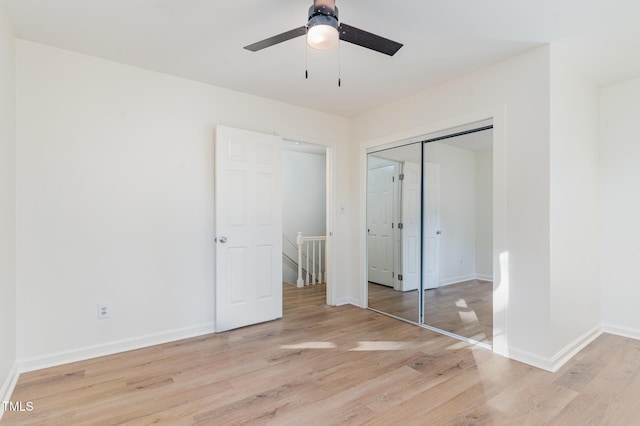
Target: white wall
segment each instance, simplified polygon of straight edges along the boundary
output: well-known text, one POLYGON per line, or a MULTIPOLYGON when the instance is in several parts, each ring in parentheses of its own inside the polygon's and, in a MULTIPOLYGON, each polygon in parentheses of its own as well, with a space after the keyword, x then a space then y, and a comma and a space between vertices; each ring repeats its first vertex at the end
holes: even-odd
POLYGON ((598 228, 599 219, 598 188, 598 115, 598 87, 552 49, 551 76, 551 138, 550 169, 551 183, 550 187, 551 267, 551 317, 553 333, 553 352, 558 356, 571 355, 571 350, 566 348, 568 343, 583 340, 588 341, 600 328, 598 228))
POLYGON ((640 260, 640 192, 637 187, 640 180, 640 148, 638 126, 640 122, 640 78, 602 88, 600 92, 601 136, 600 152, 601 170, 601 214, 600 239, 602 317, 605 331, 640 338, 640 310, 638 306, 640 299, 640 276, 637 271, 640 260))
MULTIPOLYGON (((4 3, 0 3, 0 401, 8 400, 5 392, 9 392, 14 374, 14 366, 16 358, 16 248, 15 244, 16 232, 16 218, 15 214, 16 198, 15 188, 16 178, 16 162, 15 107, 15 63, 14 40, 12 25, 5 8, 4 3)), ((0 417, 4 414, 0 408, 0 417)))
MULTIPOLYGON (((317 154, 295 151, 283 150, 283 231, 294 243, 298 232, 302 232, 306 236, 319 236, 326 235, 326 156, 322 154, 317 154)), ((296 284, 297 272, 288 268, 286 263, 283 263, 283 279, 288 282, 296 284)), ((289 243, 283 240, 283 249, 292 259, 297 260, 297 250, 289 243)))
POLYGON ((6 392, 10 392, 15 373, 16 349, 16 195, 15 189, 16 179, 16 151, 15 60, 13 28, 4 4, 0 2, 0 94, 0 163, 0 401, 7 400, 6 392))
POLYGON ((475 274, 480 279, 492 280, 493 274, 493 159, 493 151, 481 151, 475 153, 475 168, 476 172, 475 177, 475 274))
MULTIPOLYGON (((424 134, 494 116, 494 254, 503 263, 494 265, 496 290, 494 298, 495 351, 537 365, 550 368, 553 352, 550 336, 549 179, 549 161, 550 47, 543 46, 437 87, 364 114, 354 119, 354 158, 353 194, 360 194, 359 205, 363 209, 363 161, 359 159, 358 168, 354 160, 363 158, 366 147, 389 143, 403 139, 415 139, 424 134), (510 189, 506 193, 506 181, 510 189)), ((354 285, 353 293, 364 303, 364 269, 354 285)), ((361 211, 353 229, 360 232, 360 256, 364 255, 363 216, 361 211)))
MULTIPOLYGON (((474 152, 452 146, 439 142, 431 142, 424 145, 424 158, 425 162, 440 164, 440 229, 442 233, 439 238, 440 243, 439 256, 439 285, 447 285, 473 279, 475 275, 475 159, 474 152)), ((425 205, 423 212, 428 211, 425 205)))
MULTIPOLYGON (((348 180, 346 155, 350 124, 344 119, 223 89, 25 41, 17 41, 17 191, 18 357, 24 370, 175 338, 212 331, 214 270, 213 139, 215 125, 220 124, 281 135, 290 139, 335 144, 338 181, 348 180), (109 302, 112 312, 110 320, 96 320, 96 304, 109 302)), ((342 232, 348 225, 348 213, 338 216, 335 226, 335 254, 338 260, 336 290, 338 300, 349 300, 352 258, 348 250, 349 236, 342 232)), ((344 187, 338 187, 336 201, 343 206, 349 197, 344 187)))

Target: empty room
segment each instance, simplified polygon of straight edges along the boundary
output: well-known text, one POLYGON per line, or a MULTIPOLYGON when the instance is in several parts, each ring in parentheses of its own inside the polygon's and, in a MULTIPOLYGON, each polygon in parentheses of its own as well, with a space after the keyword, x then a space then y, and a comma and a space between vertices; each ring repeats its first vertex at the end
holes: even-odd
POLYGON ((634 273, 640 254, 639 145, 636 124, 640 119, 640 4, 628 0, 523 2, 291 0, 228 2, 183 0, 89 1, 0 0, 0 425, 145 424, 207 425, 244 424, 635 424, 640 413, 640 283, 634 273))

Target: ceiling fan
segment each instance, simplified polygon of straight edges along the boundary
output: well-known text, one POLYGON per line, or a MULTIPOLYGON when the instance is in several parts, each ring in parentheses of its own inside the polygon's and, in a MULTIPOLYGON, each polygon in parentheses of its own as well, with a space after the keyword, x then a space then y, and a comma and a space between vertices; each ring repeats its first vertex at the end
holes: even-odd
POLYGON ((321 50, 325 50, 335 47, 341 40, 391 56, 392 56, 404 45, 399 43, 340 22, 338 9, 335 5, 335 0, 314 0, 313 5, 309 8, 308 17, 308 24, 243 47, 254 52, 306 34, 308 46, 321 50))

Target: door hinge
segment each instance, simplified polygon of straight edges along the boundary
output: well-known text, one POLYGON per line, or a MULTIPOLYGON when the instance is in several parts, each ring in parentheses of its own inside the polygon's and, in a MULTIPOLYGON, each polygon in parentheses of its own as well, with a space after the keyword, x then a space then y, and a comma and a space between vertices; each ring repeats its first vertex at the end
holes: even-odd
POLYGON ((405 176, 402 172, 400 175, 399 173, 399 180, 402 181, 404 180, 405 176))
POLYGON ((394 278, 395 274, 396 273, 392 272, 392 278, 394 278))
POLYGON ((398 223, 397 225, 398 229, 403 229, 403 223, 398 223))
POLYGON ((402 274, 398 274, 398 279, 399 281, 403 281, 403 276, 402 274))
POLYGON ((394 227, 394 223, 392 223, 392 230, 394 227))
POLYGON ((396 177, 392 176, 392 182, 395 182, 395 178, 396 177))

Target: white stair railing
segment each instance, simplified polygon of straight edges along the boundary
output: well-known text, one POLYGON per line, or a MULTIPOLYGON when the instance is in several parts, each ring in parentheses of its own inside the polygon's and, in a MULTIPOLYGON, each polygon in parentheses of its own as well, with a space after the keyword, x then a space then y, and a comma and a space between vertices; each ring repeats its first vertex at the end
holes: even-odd
POLYGON ((326 276, 326 236, 304 237, 302 232, 298 232, 297 238, 298 252, 298 272, 297 287, 302 287, 306 285, 323 283, 326 276), (305 252, 306 258, 306 277, 303 277, 303 270, 302 265, 303 251, 305 252), (323 266, 323 259, 325 260, 323 266))

